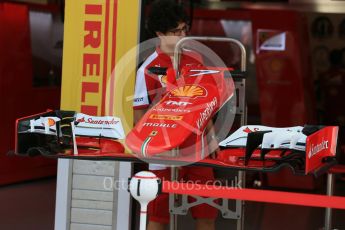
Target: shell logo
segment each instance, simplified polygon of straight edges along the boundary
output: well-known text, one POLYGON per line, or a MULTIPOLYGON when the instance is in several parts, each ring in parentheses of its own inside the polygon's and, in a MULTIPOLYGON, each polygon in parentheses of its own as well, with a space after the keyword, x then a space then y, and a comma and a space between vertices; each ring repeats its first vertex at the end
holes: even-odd
POLYGON ((49 126, 54 126, 56 123, 54 119, 49 118, 48 121, 49 126))
POLYGON ((163 87, 165 87, 167 83, 167 75, 159 75, 159 80, 163 87))
MULTIPOLYGON (((50 127, 51 127, 55 125, 56 124, 55 120, 51 118, 47 118, 49 128, 50 127)), ((43 126, 46 124, 42 123, 43 126)))
POLYGON ((193 98, 200 97, 205 97, 207 94, 207 90, 204 88, 200 86, 194 85, 184 85, 186 86, 179 87, 175 89, 170 92, 170 96, 181 97, 189 97, 193 98))

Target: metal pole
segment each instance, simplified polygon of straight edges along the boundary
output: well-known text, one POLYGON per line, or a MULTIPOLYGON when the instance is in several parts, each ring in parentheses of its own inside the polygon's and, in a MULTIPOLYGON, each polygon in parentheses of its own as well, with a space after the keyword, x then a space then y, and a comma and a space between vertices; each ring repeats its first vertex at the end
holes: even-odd
POLYGON ((227 42, 234 43, 240 48, 241 52, 241 71, 246 71, 246 52, 245 48, 241 42, 237 40, 232 38, 218 37, 203 37, 193 36, 191 37, 185 37, 178 41, 175 47, 174 53, 173 66, 174 69, 176 74, 176 78, 180 77, 179 76, 179 70, 180 60, 181 56, 182 44, 189 40, 207 41, 222 42, 227 42))
MULTIPOLYGON (((245 202, 243 201, 241 201, 241 210, 240 208, 241 213, 241 217, 238 219, 237 220, 237 230, 243 230, 244 228, 244 210, 245 202)), ((246 181, 245 173, 246 175, 245 171, 239 171, 238 173, 238 177, 239 183, 241 187, 237 189, 239 189, 244 188, 245 186, 246 181)))
MULTIPOLYGON (((189 40, 207 41, 222 42, 227 42, 234 43, 240 48, 241 54, 241 71, 245 72, 246 70, 246 52, 245 48, 241 42, 237 40, 232 38, 216 37, 186 37, 184 38, 183 38, 176 44, 174 52, 173 67, 175 71, 176 75, 176 78, 179 78, 179 70, 180 60, 181 56, 182 44, 189 40)), ((242 96, 244 97, 239 100, 243 100, 243 112, 239 113, 241 114, 241 124, 242 126, 246 124, 247 122, 247 108, 246 108, 244 95, 242 96)), ((244 203, 242 200, 241 211, 241 218, 237 220, 237 230, 243 230, 244 226, 244 203)), ((238 175, 238 179, 242 182, 241 186, 245 188, 245 172, 239 171, 238 175)), ((170 230, 174 230, 176 229, 172 229, 170 230)))
MULTIPOLYGON (((169 229, 172 230, 177 230, 177 215, 176 215, 171 212, 170 213, 170 222, 169 229)), ((177 181, 178 179, 178 168, 177 168, 174 166, 172 166, 171 169, 171 181, 177 181)), ((178 195, 174 194, 169 194, 169 200, 171 199, 174 201, 168 203, 173 204, 173 209, 175 206, 175 202, 177 198, 178 195)), ((178 154, 178 149, 173 149, 172 152, 172 156, 177 156, 178 154)), ((172 208, 171 206, 170 208, 172 208)))
MULTIPOLYGON (((237 220, 237 230, 243 230, 244 228, 244 218, 245 206, 245 202, 243 201, 241 201, 241 218, 237 220)), ((245 102, 245 92, 242 96, 243 98, 238 99, 243 101, 243 112, 241 118, 241 126, 246 125, 247 123, 247 106, 245 102)), ((239 171, 238 174, 239 180, 241 180, 241 184, 240 184, 242 188, 245 188, 246 184, 246 172, 244 171, 239 171)), ((243 84, 245 84, 245 80, 243 80, 243 84)))
MULTIPOLYGON (((334 174, 330 173, 328 173, 327 176, 327 194, 328 196, 332 196, 334 191, 334 174)), ((332 208, 326 208, 325 213, 325 230, 331 230, 332 228, 332 208)))
POLYGON ((140 230, 146 230, 147 228, 147 204, 141 204, 140 215, 140 230))

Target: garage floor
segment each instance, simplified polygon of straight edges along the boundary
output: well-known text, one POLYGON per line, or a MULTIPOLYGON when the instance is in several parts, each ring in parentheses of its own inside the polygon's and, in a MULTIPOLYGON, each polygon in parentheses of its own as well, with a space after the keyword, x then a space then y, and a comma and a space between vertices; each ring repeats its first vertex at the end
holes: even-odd
POLYGON ((0 186, 0 230, 54 230, 55 203, 56 183, 56 178, 48 178, 39 180, 4 186, 0 186))
MULTIPOLYGON (((55 200, 56 178, 48 178, 40 180, 4 186, 0 187, 0 230, 54 230, 55 200)), ((323 218, 324 210, 321 208, 315 208, 284 205, 266 204, 254 202, 247 202, 246 207, 245 230, 306 230, 319 230, 323 225, 323 218)), ((334 216, 333 227, 345 230, 345 210, 334 210, 334 216)), ((179 230, 193 230, 194 221, 189 215, 180 217, 179 230)), ((228 229, 236 229, 236 222, 233 220, 225 220, 219 217, 217 221, 217 229, 223 230, 228 229)), ((338 179, 335 194, 345 196, 345 182, 338 179)))

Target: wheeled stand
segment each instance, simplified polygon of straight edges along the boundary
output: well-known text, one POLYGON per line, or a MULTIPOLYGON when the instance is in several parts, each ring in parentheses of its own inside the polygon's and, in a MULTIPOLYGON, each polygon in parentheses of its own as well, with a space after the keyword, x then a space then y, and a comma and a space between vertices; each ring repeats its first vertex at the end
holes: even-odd
MULTIPOLYGON (((177 230, 177 215, 186 215, 189 209, 190 208, 200 204, 207 204, 221 211, 223 218, 232 219, 237 219, 237 230, 243 230, 244 226, 244 202, 240 200, 236 200, 235 210, 231 210, 229 207, 229 200, 223 198, 221 204, 215 202, 216 198, 208 198, 193 196, 196 200, 192 203, 188 203, 188 195, 183 195, 169 194, 170 227, 170 230, 177 230)), ((243 74, 246 70, 246 52, 244 46, 237 40, 231 38, 209 37, 185 37, 176 44, 174 55, 174 67, 177 78, 179 75, 179 67, 181 51, 184 43, 191 40, 219 42, 227 42, 235 44, 240 48, 241 54, 241 71, 243 74)), ((245 79, 243 76, 240 78, 233 78, 237 94, 238 103, 236 106, 236 115, 240 116, 241 127, 247 123, 247 109, 245 99, 245 79)), ((242 187, 245 187, 245 171, 238 171, 238 181, 242 187)), ((178 171, 176 167, 171 167, 171 181, 174 181, 178 180, 178 171)), ((178 156, 178 149, 174 149, 173 153, 178 156)))

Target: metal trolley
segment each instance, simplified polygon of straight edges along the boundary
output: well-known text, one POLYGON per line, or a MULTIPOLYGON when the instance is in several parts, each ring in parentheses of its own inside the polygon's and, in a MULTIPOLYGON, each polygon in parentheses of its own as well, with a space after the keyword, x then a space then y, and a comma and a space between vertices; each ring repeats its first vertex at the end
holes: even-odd
MULTIPOLYGON (((177 215, 186 215, 189 208, 204 203, 214 207, 221 211, 223 218, 232 219, 237 219, 237 230, 243 230, 244 226, 244 202, 240 200, 236 200, 235 210, 230 210, 228 200, 222 199, 221 205, 214 202, 216 198, 192 197, 196 199, 196 201, 192 203, 188 203, 188 196, 184 195, 178 196, 174 194, 169 194, 170 227, 170 230, 177 230, 177 215), (181 202, 177 204, 177 199, 181 202)), ((201 41, 224 42, 228 42, 237 45, 241 52, 241 62, 240 71, 245 74, 246 68, 246 51, 242 43, 236 39, 219 37, 184 37, 176 45, 174 54, 173 65, 177 79, 179 76, 179 68, 182 48, 185 43, 192 40, 201 41)), ((240 116, 240 121, 241 127, 247 123, 247 108, 245 98, 245 77, 234 79, 237 96, 236 115, 240 116)), ((245 171, 238 171, 238 180, 244 188, 245 185, 245 171)), ((171 180, 174 181, 178 179, 178 171, 176 167, 171 167, 171 180)), ((178 149, 174 149, 173 154, 178 156, 178 149)))

